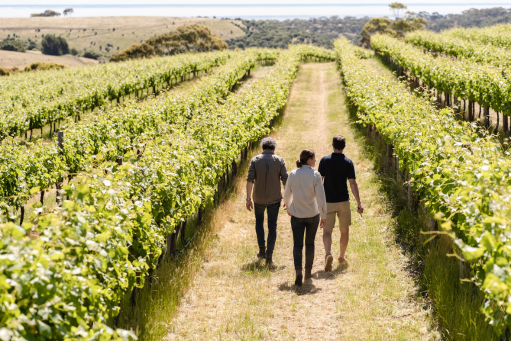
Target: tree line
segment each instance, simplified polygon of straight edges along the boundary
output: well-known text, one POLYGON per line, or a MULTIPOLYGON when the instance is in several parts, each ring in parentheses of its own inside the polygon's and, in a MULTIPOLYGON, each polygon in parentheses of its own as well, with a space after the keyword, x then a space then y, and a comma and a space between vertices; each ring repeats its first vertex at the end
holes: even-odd
POLYGON ((455 27, 482 27, 494 25, 500 23, 511 23, 511 10, 501 7, 482 9, 472 9, 464 11, 460 14, 454 14, 442 15, 436 12, 432 13, 424 12, 415 13, 406 11, 406 7, 399 3, 392 3, 390 7, 392 19, 385 16, 378 18, 363 17, 359 18, 348 16, 341 18, 337 16, 279 21, 275 20, 241 20, 243 25, 234 24, 244 30, 247 35, 227 40, 230 49, 256 47, 285 48, 290 44, 303 43, 309 43, 328 48, 333 48, 333 41, 341 35, 346 37, 354 43, 365 43, 369 34, 373 32, 386 29, 394 34, 402 34, 412 29, 423 28, 438 31, 455 27), (377 29, 369 26, 381 26, 385 26, 377 29))

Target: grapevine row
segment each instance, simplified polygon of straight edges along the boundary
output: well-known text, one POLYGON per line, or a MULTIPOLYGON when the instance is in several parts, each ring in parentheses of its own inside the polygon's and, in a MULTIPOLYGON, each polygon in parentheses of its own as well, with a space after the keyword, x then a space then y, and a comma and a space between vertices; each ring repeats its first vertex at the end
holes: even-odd
POLYGON ((511 61, 510 58, 510 48, 505 48, 497 47, 493 45, 483 44, 476 42, 469 42, 465 39, 455 37, 451 36, 445 32, 440 34, 431 31, 423 30, 419 30, 407 34, 405 38, 406 42, 417 46, 421 46, 427 49, 447 54, 460 59, 466 59, 476 63, 487 64, 491 64, 498 67, 502 66, 510 68, 511 61))
POLYGON ((201 54, 189 54, 176 56, 107 64, 75 69, 41 71, 36 73, 23 73, 4 78, 0 84, 0 140, 10 136, 19 136, 33 129, 41 128, 50 123, 55 123, 68 117, 77 115, 100 106, 107 105, 120 98, 149 88, 153 88, 181 80, 186 75, 206 70, 224 63, 229 59, 231 52, 214 52, 201 54))
POLYGON ((481 137, 469 123, 458 121, 449 109, 438 110, 428 98, 418 97, 408 91, 401 82, 385 78, 358 61, 348 40, 342 38, 335 42, 335 48, 338 53, 347 94, 353 104, 357 107, 360 120, 364 125, 374 126, 388 144, 392 145, 399 160, 399 170, 406 170, 410 177, 409 185, 416 191, 432 217, 437 220, 444 231, 448 231, 466 259, 472 263, 476 271, 475 282, 484 293, 486 301, 482 309, 496 327, 510 326, 510 260, 511 256, 510 243, 510 220, 511 172, 510 159, 493 137, 481 137))
POLYGON ((294 47, 281 53, 275 66, 267 76, 235 95, 228 96, 224 103, 213 102, 198 108, 185 125, 175 125, 171 132, 146 139, 143 155, 128 151, 123 165, 108 162, 81 173, 72 184, 64 188, 69 199, 53 213, 40 217, 32 217, 21 227, 10 221, 12 212, 2 218, 5 222, 0 225, 0 266, 3 275, 0 279, 0 319, 4 322, 1 331, 4 338, 36 338, 40 340, 61 339, 131 339, 134 335, 127 331, 110 329, 106 324, 107 318, 117 311, 120 298, 135 286, 143 286, 145 270, 155 267, 163 248, 165 237, 172 232, 180 221, 195 213, 206 201, 211 199, 226 168, 234 162, 247 145, 269 131, 268 126, 272 119, 285 104, 301 58, 305 52, 319 57, 323 55, 323 50, 306 47, 294 47), (33 239, 26 237, 26 228, 41 232, 39 238, 33 239))
POLYGON ((476 41, 484 44, 488 44, 500 47, 508 47, 510 50, 511 44, 511 24, 500 24, 494 26, 482 28, 457 28, 446 31, 447 34, 453 37, 464 39, 472 42, 476 41))
POLYGON ((12 143, 7 138, 0 146, 0 200, 19 208, 26 200, 29 190, 36 187, 44 189, 62 181, 66 176, 84 169, 85 165, 91 162, 92 158, 97 162, 122 158, 125 151, 139 145, 145 140, 166 133, 170 124, 182 124, 193 115, 198 108, 227 96, 231 88, 253 67, 256 60, 263 59, 275 59, 279 52, 272 50, 256 50, 245 54, 233 53, 228 63, 220 67, 215 73, 199 82, 191 91, 175 96, 161 96, 141 102, 130 101, 119 107, 106 108, 73 125, 67 130, 62 150, 54 143, 49 145, 43 141, 38 141, 27 149, 12 143))
POLYGON ((386 35, 373 35, 371 41, 371 45, 379 54, 390 57, 395 63, 409 71, 411 76, 419 78, 428 86, 463 99, 473 101, 509 116, 511 112, 511 91, 510 68, 499 68, 488 65, 483 65, 464 60, 455 60, 444 57, 435 57, 429 54, 425 54, 422 50, 399 40, 386 35))

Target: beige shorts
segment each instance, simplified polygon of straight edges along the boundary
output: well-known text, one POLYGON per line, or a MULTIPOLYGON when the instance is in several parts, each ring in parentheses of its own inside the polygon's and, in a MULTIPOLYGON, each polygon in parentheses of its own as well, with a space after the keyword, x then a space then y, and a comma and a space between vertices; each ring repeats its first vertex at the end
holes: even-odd
POLYGON ((327 203, 327 215, 326 224, 323 230, 332 231, 335 226, 336 214, 338 217, 340 227, 349 227, 351 224, 351 218, 350 201, 343 201, 345 202, 331 203, 327 203))

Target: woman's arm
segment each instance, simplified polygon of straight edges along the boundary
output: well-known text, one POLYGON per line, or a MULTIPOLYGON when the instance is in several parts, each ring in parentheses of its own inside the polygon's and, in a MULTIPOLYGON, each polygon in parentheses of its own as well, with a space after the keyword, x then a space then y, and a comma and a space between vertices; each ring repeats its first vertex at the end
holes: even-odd
POLYGON ((283 200, 283 207, 285 207, 289 208, 291 204, 293 199, 293 195, 291 187, 292 183, 293 175, 293 173, 290 173, 286 183, 285 188, 283 200))
POLYGON ((323 186, 321 174, 316 172, 314 182, 314 187, 317 204, 321 220, 320 227, 321 229, 325 225, 327 212, 327 206, 324 188, 323 186))

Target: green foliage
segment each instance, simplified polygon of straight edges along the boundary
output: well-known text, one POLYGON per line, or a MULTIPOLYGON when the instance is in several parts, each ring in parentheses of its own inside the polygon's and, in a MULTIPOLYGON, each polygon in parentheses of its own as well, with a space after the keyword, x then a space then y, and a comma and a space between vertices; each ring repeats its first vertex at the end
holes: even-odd
POLYGON ((205 54, 196 56, 186 55, 176 58, 154 58, 150 61, 132 61, 125 63, 102 65, 53 72, 22 74, 11 77, 0 84, 0 138, 3 139, 8 136, 19 136, 31 129, 43 127, 48 124, 99 106, 107 104, 113 100, 142 89, 168 82, 193 71, 203 70, 219 63, 228 56, 224 54, 205 54))
POLYGON ((262 47, 275 48, 286 48, 291 44, 311 44, 327 48, 332 48, 332 43, 341 33, 354 40, 369 18, 361 18, 347 17, 343 19, 336 16, 328 18, 323 17, 306 20, 297 19, 281 21, 275 20, 242 20, 244 26, 233 23, 244 31, 246 35, 228 40, 227 43, 231 49, 238 48, 262 47))
POLYGON ((456 27, 460 28, 483 27, 492 26, 498 24, 510 24, 511 20, 511 8, 496 7, 492 8, 475 9, 475 8, 463 11, 461 14, 455 14, 441 15, 435 12, 431 14, 426 12, 420 12, 419 16, 423 17, 429 24, 429 29, 438 32, 456 27))
POLYGON ((26 52, 24 45, 20 42, 16 40, 13 38, 7 38, 7 39, 0 41, 0 50, 12 51, 19 52, 26 52))
POLYGON ((416 14, 417 13, 407 11, 405 18, 401 14, 402 11, 408 7, 400 3, 391 3, 390 8, 395 12, 395 20, 393 21, 387 18, 372 18, 363 28, 361 32, 361 38, 360 43, 369 48, 372 34, 384 34, 395 37, 403 37, 405 33, 425 28, 428 24, 424 19, 416 14))
POLYGON ((82 56, 82 57, 87 58, 94 59, 96 60, 100 58, 101 56, 101 55, 93 51, 85 51, 82 56))
POLYGON ((335 42, 346 87, 347 95, 357 108, 361 124, 374 124, 386 142, 394 145, 394 152, 400 160, 400 169, 406 169, 411 177, 410 184, 417 192, 430 213, 440 224, 440 228, 448 234, 461 251, 465 259, 473 264, 474 274, 473 280, 483 293, 486 300, 481 309, 495 328, 498 335, 510 326, 511 303, 510 298, 510 275, 511 175, 510 156, 492 136, 483 136, 468 123, 458 121, 449 109, 438 110, 428 97, 419 97, 412 93, 401 83, 378 75, 370 70, 355 57, 350 43, 343 38, 335 42))
POLYGON ((392 22, 391 28, 397 32, 399 36, 403 37, 406 32, 410 32, 423 29, 427 27, 428 25, 424 18, 420 17, 416 13, 407 11, 405 17, 399 18, 392 22))
POLYGON ((71 48, 70 50, 70 54, 76 56, 79 54, 78 50, 75 48, 71 48))
POLYGON ((37 14, 31 14, 31 17, 51 17, 60 16, 61 14, 61 13, 54 11, 50 10, 46 10, 45 12, 37 14))
POLYGON ((417 48, 397 39, 384 35, 373 35, 370 45, 381 54, 390 56, 394 62, 408 70, 412 76, 420 78, 427 85, 441 91, 452 94, 463 99, 468 99, 484 106, 490 107, 497 112, 510 116, 511 110, 511 88, 510 67, 498 68, 491 65, 484 65, 465 60, 456 60, 445 57, 435 57, 417 48))
POLYGON ((369 46, 370 42, 371 36, 376 33, 387 34, 393 36, 397 33, 391 28, 392 22, 389 18, 372 18, 369 22, 365 24, 360 34, 362 37, 360 42, 364 45, 369 46))
POLYGON ((6 76, 10 75, 14 73, 12 70, 5 68, 0 68, 0 76, 6 76))
POLYGON ((173 55, 193 51, 201 52, 217 50, 222 50, 227 48, 227 44, 223 41, 206 26, 197 24, 179 26, 175 31, 155 37, 149 39, 140 45, 134 44, 129 48, 121 51, 117 53, 109 59, 113 62, 126 61, 132 59, 147 58, 156 55, 173 55))
MULTIPOLYGON (((140 45, 136 44, 132 44, 132 46, 127 49, 121 51, 110 58, 110 62, 116 62, 127 61, 133 59, 149 58, 155 55, 155 51, 152 46, 144 42, 140 45)), ((101 51, 101 45, 100 48, 101 51)))
POLYGON ((30 64, 32 65, 25 67, 24 71, 30 71, 37 70, 41 71, 42 70, 46 70, 57 69, 57 70, 66 68, 66 66, 61 64, 50 62, 46 63, 42 62, 36 62, 30 64))
MULTIPOLYGON (((480 43, 478 40, 472 38, 470 44, 467 39, 458 38, 452 31, 445 31, 441 34, 437 34, 430 31, 421 30, 406 35, 405 40, 408 43, 424 47, 427 49, 447 54, 455 57, 459 59, 467 59, 476 63, 487 64, 491 64, 498 67, 502 66, 506 67, 510 67, 510 49, 495 46, 491 44, 480 43)), ((459 29, 454 32, 466 32, 459 29)), ((510 25, 507 25, 510 31, 510 25)), ((488 28, 487 31, 493 30, 488 28)))
POLYGON ((484 44, 490 44, 499 47, 508 47, 510 50, 511 44, 511 26, 509 22, 508 24, 504 24, 487 27, 482 29, 478 28, 466 29, 460 28, 451 30, 445 33, 450 36, 472 41, 476 41, 480 42, 484 44))
MULTIPOLYGON (((164 246, 164 239, 182 219, 194 214, 213 194, 225 170, 238 156, 248 143, 269 132, 268 125, 286 103, 291 85, 296 75, 300 59, 307 53, 332 56, 330 52, 316 50, 308 46, 281 52, 273 71, 238 94, 229 96, 220 104, 215 96, 203 96, 208 105, 199 105, 191 101, 182 118, 189 117, 186 126, 180 117, 169 117, 170 121, 157 126, 156 131, 140 138, 144 145, 132 145, 133 149, 143 147, 143 152, 135 154, 130 150, 124 155, 125 163, 121 166, 109 163, 87 165, 72 184, 64 187, 69 198, 61 208, 46 216, 32 217, 21 227, 11 222, 13 211, 7 206, 0 226, 0 266, 3 275, 0 279, 0 295, 7 304, 0 305, 0 318, 3 322, 2 334, 8 337, 43 340, 66 339, 131 339, 135 335, 123 330, 113 330, 106 326, 107 319, 117 312, 120 298, 134 287, 143 285, 146 271, 155 267, 164 246), (39 238, 32 239, 26 236, 26 230, 38 230, 39 238)), ((276 53, 272 51, 256 51, 240 57, 238 61, 249 65, 257 58, 275 58, 276 53)), ((115 142, 117 134, 109 134, 110 140, 115 142)), ((219 70, 217 77, 226 77, 219 70)))
POLYGON ((398 2, 395 2, 389 5, 390 9, 393 13, 395 17, 395 19, 398 19, 402 17, 402 14, 405 9, 408 7, 403 4, 398 2))
POLYGON ((58 56, 70 53, 69 52, 69 47, 67 41, 62 37, 48 34, 43 38, 41 43, 42 47, 42 53, 44 54, 58 56))
POLYGON ((354 46, 354 54, 360 59, 369 59, 374 57, 374 52, 371 50, 363 48, 356 46, 354 46))
MULTIPOLYGON (((93 155, 98 160, 116 160, 128 146, 133 145, 138 134, 145 137, 139 129, 150 128, 157 129, 154 125, 163 121, 155 113, 151 118, 141 114, 138 110, 128 111, 128 116, 121 114, 125 111, 114 108, 103 114, 93 115, 93 122, 84 120, 66 131, 66 139, 62 158, 56 145, 51 146, 41 141, 36 143, 29 148, 22 148, 5 139, 0 146, 0 164, 5 165, 0 171, 0 201, 16 207, 26 202, 26 195, 30 188, 37 187, 44 189, 49 187, 65 178, 68 173, 73 173, 83 169, 93 155), (125 126, 119 126, 119 120, 128 126, 128 131, 124 130, 125 126), (115 140, 112 135, 112 131, 116 131, 115 140)), ((166 75, 174 79, 195 69, 201 70, 224 63, 230 57, 225 54, 212 54, 194 58, 187 55, 167 62, 168 69, 166 75)), ((191 102, 186 101, 182 106, 173 106, 161 114, 171 114, 177 110, 184 111, 191 102)), ((141 79, 139 83, 131 84, 137 91, 147 88, 148 79, 141 79)), ((190 100, 200 100, 204 94, 199 93, 190 100)), ((158 74, 153 74, 153 83, 158 74)), ((135 72, 138 68, 133 68, 130 72, 135 72)), ((146 105, 156 105, 153 101, 146 105)), ((151 107, 145 107, 152 113, 151 107)), ((51 72, 43 72, 48 76, 51 72)), ((226 77, 230 75, 233 73, 226 73, 226 77)), ((239 71, 236 67, 233 72, 239 71)), ((63 73, 69 70, 58 72, 63 73)))

